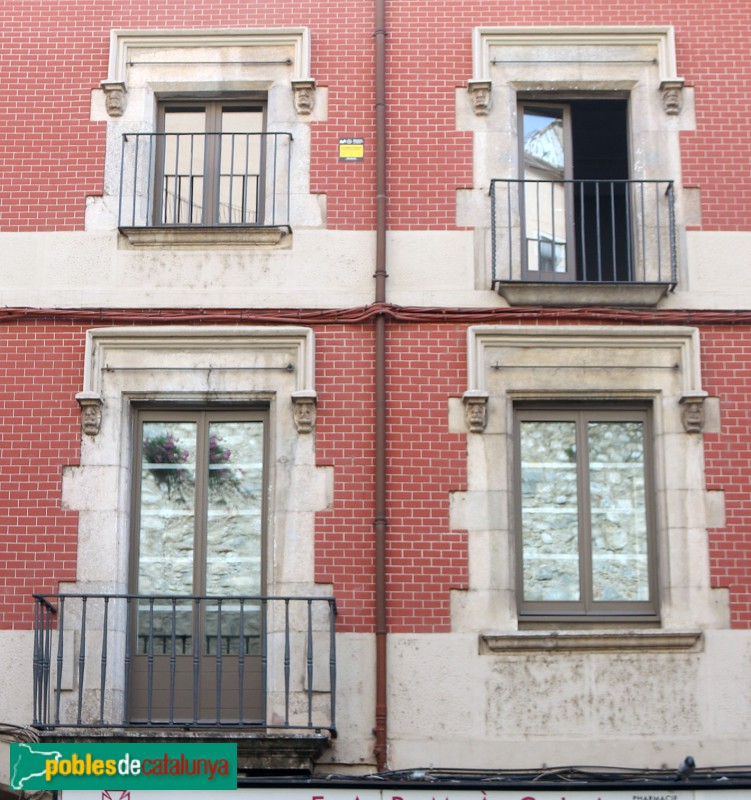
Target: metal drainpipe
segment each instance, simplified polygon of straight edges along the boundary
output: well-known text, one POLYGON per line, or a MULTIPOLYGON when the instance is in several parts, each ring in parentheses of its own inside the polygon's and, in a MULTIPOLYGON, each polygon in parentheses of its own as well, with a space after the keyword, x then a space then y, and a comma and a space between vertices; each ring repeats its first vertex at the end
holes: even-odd
MULTIPOLYGON (((376 659, 375 740, 374 752, 378 771, 383 771, 388 764, 387 737, 387 661, 386 530, 387 526, 386 493, 386 316, 380 313, 375 320, 375 510, 374 522, 375 542, 375 595, 376 611, 375 630, 376 659)), ((381 304, 386 302, 386 205, 386 113, 385 90, 385 0, 375 0, 375 37, 376 189, 376 248, 375 303, 381 304)))

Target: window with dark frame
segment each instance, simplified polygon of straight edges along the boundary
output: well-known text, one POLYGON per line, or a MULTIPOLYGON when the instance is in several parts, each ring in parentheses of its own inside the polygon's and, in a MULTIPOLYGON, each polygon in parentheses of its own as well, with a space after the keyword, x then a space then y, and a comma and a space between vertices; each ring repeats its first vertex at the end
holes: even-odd
POLYGON ((263 168, 265 147, 265 105, 259 100, 213 100, 164 100, 159 107, 159 129, 155 160, 154 198, 153 205, 156 225, 168 226, 189 225, 217 226, 224 225, 255 225, 263 221, 264 187, 263 168))
POLYGON ((589 619, 603 617, 612 620, 658 619, 650 410, 646 406, 608 405, 542 404, 515 407, 514 442, 518 609, 521 617, 529 619, 589 619))
POLYGON ((261 656, 264 619, 262 597, 265 585, 264 560, 266 473, 266 413, 262 410, 140 410, 136 417, 130 583, 135 605, 131 610, 131 659, 129 716, 133 720, 213 718, 217 716, 216 674, 221 653, 223 715, 237 713, 239 672, 244 700, 243 714, 260 715, 262 696, 261 656))

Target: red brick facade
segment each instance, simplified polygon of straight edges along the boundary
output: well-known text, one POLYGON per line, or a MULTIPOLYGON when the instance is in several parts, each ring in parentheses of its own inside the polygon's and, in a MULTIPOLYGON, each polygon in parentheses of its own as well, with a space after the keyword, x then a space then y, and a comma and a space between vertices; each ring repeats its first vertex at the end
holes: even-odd
MULTIPOLYGON (((106 78, 110 29, 309 26, 312 33, 312 71, 319 86, 328 87, 328 121, 312 125, 311 190, 327 194, 327 227, 331 230, 372 230, 375 217, 374 166, 373 21, 368 7, 323 0, 273 3, 172 0, 165 2, 10 3, 3 8, 3 134, 0 138, 0 231, 83 231, 86 196, 102 192, 106 125, 90 121, 91 92, 106 78), (339 162, 335 151, 340 136, 363 136, 366 156, 362 163, 339 162)), ((500 5, 482 0, 458 0, 436 14, 434 2, 390 3, 388 20, 389 224, 393 230, 455 230, 455 191, 472 187, 472 135, 456 130, 456 91, 464 91, 472 72, 471 31, 478 25, 674 25, 679 73, 695 91, 697 130, 682 133, 682 184, 701 189, 701 229, 723 231, 748 230, 751 208, 747 177, 751 157, 746 86, 751 80, 751 61, 745 57, 751 27, 745 2, 567 2, 555 0, 500 5)), ((467 389, 465 325, 406 323, 388 325, 388 561, 389 627, 394 632, 444 632, 450 629, 450 591, 468 587, 468 548, 465 534, 449 529, 449 493, 466 489, 466 436, 448 431, 448 402, 467 389)), ((0 628, 29 627, 32 591, 54 591, 58 582, 75 580, 77 519, 61 506, 61 470, 79 462, 79 413, 74 398, 82 383, 85 324, 33 320, 2 323, 0 406, 0 628)), ((316 327, 317 462, 335 468, 333 508, 317 515, 316 580, 334 585, 341 631, 372 631, 374 607, 373 465, 373 328, 368 323, 316 327)), ((726 526, 710 533, 712 585, 729 589, 733 626, 751 628, 751 328, 718 324, 701 329, 703 387, 721 402, 721 432, 705 434, 706 488, 725 492, 726 526)))
MULTIPOLYGON (((448 632, 450 591, 467 587, 468 553, 465 533, 449 529, 448 507, 450 492, 466 489, 466 436, 448 432, 448 401, 466 389, 466 325, 402 323, 389 325, 388 546, 389 627, 394 632, 448 632)), ((76 579, 77 516, 61 507, 61 469, 79 462, 79 413, 73 397, 81 385, 85 326, 77 323, 33 321, 3 323, 2 348, 3 379, 0 405, 3 447, 0 460, 1 514, 0 628, 27 628, 31 623, 31 592, 54 592, 58 583, 76 579)), ((318 393, 317 462, 334 467, 334 501, 330 510, 319 513, 316 534, 316 578, 333 586, 339 608, 339 630, 371 631, 374 611, 373 453, 373 329, 368 325, 330 325, 316 328, 318 393)), ((713 325, 701 330, 703 382, 711 397, 721 397, 721 433, 705 435, 707 489, 725 491, 726 527, 710 531, 713 586, 729 589, 733 627, 751 628, 751 344, 750 327, 713 325)))
MULTIPOLYGON (((373 19, 370 11, 333 2, 260 4, 251 2, 206 3, 184 0, 157 3, 140 1, 129 3, 7 4, 2 12, 4 42, 3 103, 8 104, 0 146, 3 169, 0 179, 0 231, 81 230, 87 195, 102 193, 105 125, 89 121, 90 93, 106 78, 110 29, 142 29, 309 26, 312 32, 312 70, 319 85, 329 89, 329 120, 313 125, 311 190, 327 194, 329 229, 371 229, 375 218, 374 171, 373 19), (340 136, 359 136, 365 139, 364 163, 338 162, 336 147, 340 136)), ((471 33, 474 26, 533 25, 674 25, 676 34, 677 71, 696 92, 697 131, 682 134, 683 185, 700 188, 703 230, 746 230, 751 208, 744 178, 751 155, 751 141, 747 134, 747 101, 742 90, 751 77, 748 59, 721 55, 744 52, 750 34, 747 7, 743 2, 700 4, 680 0, 658 3, 576 3, 544 2, 504 4, 465 0, 436 13, 432 3, 391 4, 388 13, 389 222, 393 229, 454 229, 455 191, 472 186, 472 141, 469 133, 456 132, 455 90, 464 90, 471 75, 471 33)))
POLYGON ((725 491, 726 527, 710 531, 710 552, 713 585, 729 589, 733 627, 751 628, 751 475, 751 361, 751 332, 748 327, 716 327, 702 330, 702 367, 705 386, 710 395, 721 398, 721 434, 705 436, 706 480, 708 489, 725 491))

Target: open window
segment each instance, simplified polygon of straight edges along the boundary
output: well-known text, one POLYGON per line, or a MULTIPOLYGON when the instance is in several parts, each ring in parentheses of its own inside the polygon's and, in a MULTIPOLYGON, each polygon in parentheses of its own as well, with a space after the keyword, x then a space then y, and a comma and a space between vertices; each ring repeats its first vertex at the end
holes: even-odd
POLYGON ((522 189, 520 196, 523 230, 523 271, 527 278, 592 282, 633 280, 635 264, 633 226, 639 223, 641 207, 638 196, 629 180, 627 99, 575 99, 564 102, 522 101, 519 106, 522 134, 519 140, 522 189))
POLYGON ((487 208, 486 246, 476 272, 476 288, 493 288, 511 305, 579 306, 584 305, 654 306, 677 284, 679 273, 680 220, 683 216, 679 132, 695 128, 690 90, 683 90, 683 80, 676 75, 675 39, 670 26, 516 27, 476 27, 473 36, 473 74, 467 85, 468 99, 458 115, 459 129, 473 131, 475 189, 457 192, 457 221, 460 226, 482 229, 482 207, 487 208))

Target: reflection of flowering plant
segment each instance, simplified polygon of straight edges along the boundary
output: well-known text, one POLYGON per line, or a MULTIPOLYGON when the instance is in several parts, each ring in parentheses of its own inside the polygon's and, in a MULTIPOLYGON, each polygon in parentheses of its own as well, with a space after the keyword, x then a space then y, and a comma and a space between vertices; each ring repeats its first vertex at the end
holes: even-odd
POLYGON ((172 434, 164 434, 153 438, 147 437, 143 443, 143 451, 145 460, 151 463, 168 464, 185 463, 189 457, 189 452, 178 447, 178 440, 174 438, 172 434))
POLYGON ((221 437, 212 434, 209 438, 209 486, 212 488, 219 488, 227 485, 231 486, 236 485, 238 481, 230 467, 223 467, 220 465, 226 465, 230 460, 232 453, 230 448, 223 446, 221 437), (210 468, 219 464, 219 468, 210 468))
MULTIPOLYGON (((168 433, 153 437, 146 437, 143 441, 143 459, 150 464, 158 464, 169 465, 185 463, 189 458, 189 451, 180 447, 179 442, 173 435, 168 433)), ((158 485, 167 487, 168 494, 176 487, 186 480, 189 474, 188 470, 178 469, 150 469, 158 485)))
MULTIPOLYGON (((177 465, 186 463, 190 457, 190 452, 180 446, 180 440, 170 433, 144 438, 142 450, 144 461, 156 467, 149 470, 160 487, 166 488, 169 497, 174 489, 178 491, 178 499, 185 500, 182 491, 190 477, 191 471, 187 469, 160 468, 155 465, 177 465)), ((222 438, 212 434, 209 438, 209 447, 208 458, 209 462, 208 479, 209 489, 223 492, 228 489, 239 488, 240 478, 229 464, 232 454, 231 449, 222 444, 222 438)))

